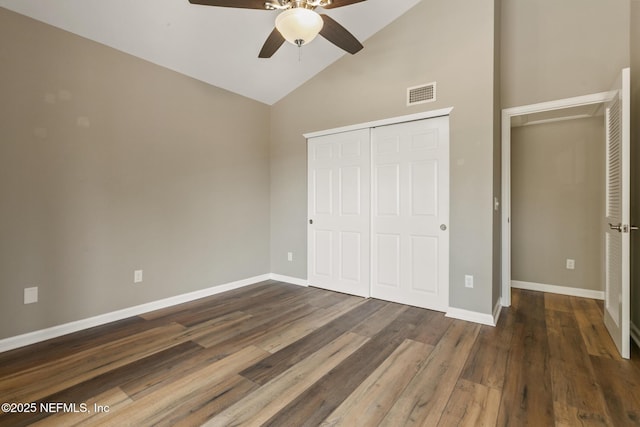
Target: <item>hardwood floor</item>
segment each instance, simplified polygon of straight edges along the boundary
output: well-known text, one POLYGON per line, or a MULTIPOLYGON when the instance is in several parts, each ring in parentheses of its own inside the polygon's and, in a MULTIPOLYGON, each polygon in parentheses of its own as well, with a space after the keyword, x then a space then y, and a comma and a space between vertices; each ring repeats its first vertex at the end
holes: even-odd
POLYGON ((34 413, 0 413, 0 426, 40 425, 189 426, 379 426, 515 426, 640 425, 640 354, 635 346, 631 362, 620 359, 602 323, 602 303, 593 300, 513 289, 513 306, 504 310, 496 328, 445 318, 444 314, 402 305, 270 281, 0 354, 0 403, 36 403, 34 413))

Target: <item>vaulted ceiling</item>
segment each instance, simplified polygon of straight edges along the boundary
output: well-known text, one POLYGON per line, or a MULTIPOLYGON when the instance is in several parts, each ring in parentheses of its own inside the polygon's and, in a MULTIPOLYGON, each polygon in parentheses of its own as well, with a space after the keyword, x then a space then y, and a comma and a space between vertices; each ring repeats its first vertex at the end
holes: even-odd
MULTIPOLYGON (((0 6, 200 80, 270 105, 276 102, 347 53, 320 37, 300 49, 286 42, 271 59, 258 59, 258 51, 273 28, 278 11, 227 8, 193 5, 185 0, 0 0, 0 6)), ((343 25, 366 46, 367 39, 417 4, 421 0, 368 0, 348 6, 322 11, 343 25)))

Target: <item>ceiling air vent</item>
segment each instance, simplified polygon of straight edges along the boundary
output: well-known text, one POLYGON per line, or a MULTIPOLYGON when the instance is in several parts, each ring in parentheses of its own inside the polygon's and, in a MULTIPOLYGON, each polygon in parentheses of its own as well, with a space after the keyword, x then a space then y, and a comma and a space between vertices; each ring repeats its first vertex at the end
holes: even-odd
POLYGON ((431 83, 425 84, 408 88, 407 91, 407 106, 410 106, 425 103, 432 102, 436 100, 436 81, 431 83))

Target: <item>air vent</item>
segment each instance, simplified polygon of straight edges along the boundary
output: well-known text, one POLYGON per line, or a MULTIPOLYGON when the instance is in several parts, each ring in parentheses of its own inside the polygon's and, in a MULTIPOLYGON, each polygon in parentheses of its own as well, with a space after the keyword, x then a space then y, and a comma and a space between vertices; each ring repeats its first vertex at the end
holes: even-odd
POLYGON ((436 81, 431 83, 425 84, 408 88, 407 91, 407 106, 409 106, 431 102, 436 101, 436 81))

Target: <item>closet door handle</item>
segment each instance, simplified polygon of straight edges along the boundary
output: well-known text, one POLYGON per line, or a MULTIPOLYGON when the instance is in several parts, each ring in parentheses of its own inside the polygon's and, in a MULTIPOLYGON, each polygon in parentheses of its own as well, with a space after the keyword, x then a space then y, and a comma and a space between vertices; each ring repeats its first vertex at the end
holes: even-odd
POLYGON ((313 219, 309 219, 309 224, 313 225, 311 224, 313 224, 313 219))

